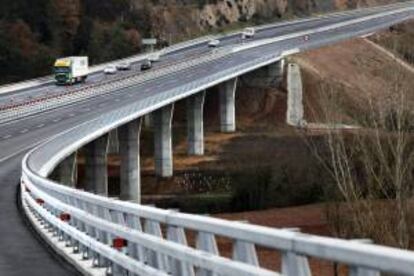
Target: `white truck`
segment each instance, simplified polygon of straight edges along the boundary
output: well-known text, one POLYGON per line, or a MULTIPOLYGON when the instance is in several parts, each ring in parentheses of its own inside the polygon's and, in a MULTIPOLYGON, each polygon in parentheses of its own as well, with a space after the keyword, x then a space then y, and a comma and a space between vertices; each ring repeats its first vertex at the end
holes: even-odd
POLYGON ((254 37, 255 33, 255 29, 252 27, 249 27, 245 28, 242 32, 242 39, 249 38, 250 38, 254 37))
POLYGON ((149 61, 154 62, 158 62, 160 59, 160 53, 158 52, 153 52, 155 53, 151 53, 148 58, 149 61))
POLYGON ((89 73, 88 61, 88 57, 84 56, 74 56, 70 57, 61 58, 56 60, 54 66, 54 74, 57 85, 73 84, 79 82, 84 82, 86 79, 89 73))

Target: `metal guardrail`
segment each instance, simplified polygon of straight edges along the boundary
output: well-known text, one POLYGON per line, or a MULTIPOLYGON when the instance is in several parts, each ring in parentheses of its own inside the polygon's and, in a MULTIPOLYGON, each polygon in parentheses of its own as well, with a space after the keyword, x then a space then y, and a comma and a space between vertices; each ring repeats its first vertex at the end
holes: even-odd
POLYGON ((100 265, 127 267, 132 263, 146 264, 152 268, 175 275, 194 275, 194 269, 203 269, 222 275, 275 275, 279 274, 259 267, 258 247, 282 253, 282 275, 311 275, 307 256, 348 265, 353 269, 366 271, 396 273, 407 275, 414 275, 414 253, 406 251, 374 245, 364 245, 340 239, 321 237, 280 229, 274 229, 237 222, 230 223, 224 220, 201 216, 185 214, 174 211, 168 211, 100 197, 83 192, 75 193, 68 190, 64 192, 57 192, 55 187, 36 186, 23 177, 22 196, 27 205, 44 221, 45 225, 57 234, 80 254, 84 254, 88 258, 93 258, 100 265), (126 240, 125 247, 121 255, 132 257, 132 260, 114 261, 111 257, 112 263, 105 262, 108 256, 97 251, 95 243, 110 248, 116 236, 126 240), (230 239, 232 247, 232 260, 220 257, 216 241, 220 238, 230 239), (196 248, 188 245, 188 231, 196 232, 196 248), (57 223, 63 214, 70 214, 70 220, 57 223), (76 239, 76 235, 86 234, 92 240, 76 239), (188 274, 178 270, 185 267, 188 274))
POLYGON ((176 211, 164 210, 108 198, 63 186, 48 179, 48 175, 58 163, 77 149, 113 129, 166 105, 187 97, 200 91, 274 62, 280 59, 280 53, 258 58, 204 77, 152 96, 110 112, 66 131, 35 148, 22 160, 22 170, 21 195, 24 207, 29 216, 36 217, 43 227, 55 235, 59 236, 60 240, 73 250, 73 255, 80 255, 97 268, 100 267, 115 275, 205 275, 281 275, 260 266, 260 258, 261 248, 281 254, 281 274, 292 276, 311 275, 308 257, 321 259, 348 265, 356 275, 373 275, 380 272, 414 275, 414 252, 374 245, 360 244, 343 240, 303 234, 288 230, 274 229, 202 216, 185 214, 176 211), (225 257, 220 254, 217 242, 223 238, 227 240, 232 252, 231 257, 225 257))

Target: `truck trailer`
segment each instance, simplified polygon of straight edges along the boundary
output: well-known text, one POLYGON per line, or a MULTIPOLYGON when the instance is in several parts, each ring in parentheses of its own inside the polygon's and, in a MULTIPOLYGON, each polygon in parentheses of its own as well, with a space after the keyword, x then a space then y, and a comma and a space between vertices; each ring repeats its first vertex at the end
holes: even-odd
POLYGON ((70 57, 61 58, 56 60, 54 66, 54 72, 56 83, 59 85, 72 84, 85 81, 87 77, 89 72, 88 63, 88 57, 84 56, 74 56, 70 57))

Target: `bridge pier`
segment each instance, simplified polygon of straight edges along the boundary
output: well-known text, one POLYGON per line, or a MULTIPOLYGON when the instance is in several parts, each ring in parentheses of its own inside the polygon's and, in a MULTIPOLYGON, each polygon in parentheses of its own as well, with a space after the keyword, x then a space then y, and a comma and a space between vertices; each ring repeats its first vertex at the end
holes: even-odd
POLYGON ((174 104, 171 104, 153 112, 152 115, 152 122, 154 126, 154 138, 155 160, 155 172, 157 176, 164 177, 171 177, 173 174, 173 165, 172 142, 172 121, 174 106, 174 104))
POLYGON ((140 163, 140 136, 142 121, 141 117, 118 128, 119 146, 119 151, 121 160, 120 171, 120 198, 123 200, 127 200, 140 203, 141 195, 140 163))
POLYGON ((75 152, 67 157, 59 164, 57 174, 58 172, 58 179, 59 183, 61 183, 70 187, 74 187, 76 186, 77 178, 77 153, 75 152))
POLYGON ((115 153, 113 154, 119 153, 119 142, 118 133, 118 129, 112 129, 108 134, 108 154, 115 153))
POLYGON ((143 119, 143 123, 145 128, 149 128, 152 127, 152 118, 151 114, 147 114, 145 115, 144 115, 143 119))
POLYGON ((285 59, 284 59, 279 60, 279 61, 269 65, 268 68, 268 73, 271 78, 273 78, 273 81, 277 87, 278 86, 283 82, 283 79, 285 71, 285 59))
POLYGON ((188 143, 188 155, 204 155, 204 135, 203 112, 206 91, 201 92, 188 98, 187 99, 187 127, 188 135, 187 139, 188 143))
POLYGON ((304 118, 303 97, 303 89, 300 68, 297 64, 288 64, 287 81, 288 98, 287 105, 287 114, 286 116, 287 124, 293 126, 300 126, 303 122, 304 118))
POLYGON ((108 137, 107 133, 88 144, 84 147, 85 157, 85 190, 88 191, 103 195, 108 195, 108 184, 107 161, 108 137))
POLYGON ((229 133, 236 131, 235 108, 235 95, 237 84, 237 78, 235 78, 222 83, 219 86, 219 94, 220 116, 220 128, 221 132, 229 133))

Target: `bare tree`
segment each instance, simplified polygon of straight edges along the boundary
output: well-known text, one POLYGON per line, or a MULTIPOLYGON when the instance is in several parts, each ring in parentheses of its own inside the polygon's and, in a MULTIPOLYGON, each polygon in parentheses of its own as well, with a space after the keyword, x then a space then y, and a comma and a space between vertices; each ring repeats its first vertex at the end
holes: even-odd
POLYGON ((337 235, 347 237, 358 237, 371 238, 378 242, 405 248, 409 248, 411 238, 410 220, 413 215, 410 205, 414 190, 414 115, 413 88, 408 85, 407 79, 408 75, 401 70, 394 70, 389 72, 389 77, 392 81, 387 95, 380 97, 371 93, 362 94, 363 100, 362 108, 351 107, 352 112, 348 112, 341 95, 341 89, 329 87, 322 87, 320 92, 319 113, 319 118, 325 122, 326 132, 323 136, 323 143, 317 143, 308 136, 306 140, 315 154, 332 177, 335 189, 343 202, 335 207, 331 205, 328 213, 331 221, 335 221, 337 235), (350 125, 355 127, 348 127, 344 124, 350 125))

